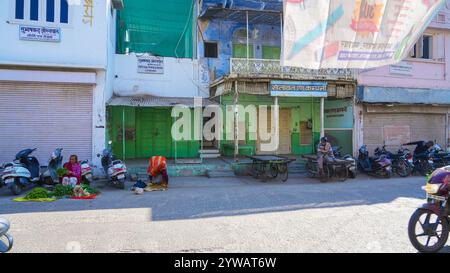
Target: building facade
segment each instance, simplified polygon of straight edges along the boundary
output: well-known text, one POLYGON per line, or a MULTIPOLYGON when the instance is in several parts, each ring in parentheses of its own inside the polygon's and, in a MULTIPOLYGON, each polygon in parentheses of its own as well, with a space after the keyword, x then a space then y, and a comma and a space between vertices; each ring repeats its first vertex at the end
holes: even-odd
MULTIPOLYGON (((282 1, 231 1, 203 0, 201 6, 199 21, 199 58, 209 71, 210 87, 210 96, 222 106, 225 112, 239 105, 246 107, 253 104, 259 109, 259 105, 278 106, 279 142, 278 148, 270 153, 299 155, 313 153, 321 135, 327 135, 334 145, 342 146, 345 152, 351 153, 354 145, 353 114, 354 97, 356 86, 356 76, 353 70, 337 69, 312 70, 288 67, 282 67, 280 63, 282 36, 282 1), (274 91, 274 87, 283 89, 295 86, 305 86, 305 92, 298 92, 294 95, 274 91), (325 92, 307 92, 313 86, 322 86, 325 92)), ((236 118, 236 138, 231 140, 224 137, 222 141, 217 141, 213 144, 226 156, 262 154, 267 153, 260 148, 265 141, 251 128, 259 128, 263 122, 265 127, 271 128, 273 124, 272 117, 261 119, 258 111, 256 120, 248 120, 245 113, 236 118)))
MULTIPOLYGON (((149 1, 127 0, 123 2, 125 8, 118 13, 117 33, 118 37, 115 58, 113 88, 113 97, 107 102, 109 139, 111 139, 114 152, 118 157, 131 159, 138 158, 147 158, 152 155, 158 154, 171 158, 198 158, 202 143, 202 139, 194 138, 175 140, 172 136, 172 126, 180 116, 172 116, 173 108, 180 104, 188 107, 192 122, 196 121, 201 122, 201 116, 194 109, 194 97, 198 97, 206 105, 208 101, 208 86, 197 58, 197 31, 195 19, 198 13, 198 4, 194 1, 175 0, 161 1, 149 1)), ((194 133, 194 128, 189 128, 191 137, 194 133)))
POLYGON ((0 137, 0 162, 13 160, 17 152, 26 148, 38 148, 34 154, 44 166, 55 148, 62 148, 65 159, 72 154, 77 154, 80 159, 89 159, 100 165, 96 156, 105 146, 106 123, 105 102, 112 93, 112 86, 108 78, 113 76, 108 68, 111 64, 114 51, 115 37, 115 10, 110 1, 26 0, 6 0, 0 2, 0 32, 3 42, 0 46, 0 118, 2 126, 0 137))
POLYGON ((360 133, 357 140, 358 145, 366 144, 370 151, 385 144, 391 150, 399 149, 400 145, 411 141, 428 140, 435 141, 445 148, 449 143, 449 132, 448 117, 450 102, 450 79, 449 75, 450 51, 450 1, 448 1, 444 8, 431 23, 410 53, 410 57, 398 64, 364 71, 360 71, 358 79, 358 92, 355 112, 356 118, 355 127, 360 133))

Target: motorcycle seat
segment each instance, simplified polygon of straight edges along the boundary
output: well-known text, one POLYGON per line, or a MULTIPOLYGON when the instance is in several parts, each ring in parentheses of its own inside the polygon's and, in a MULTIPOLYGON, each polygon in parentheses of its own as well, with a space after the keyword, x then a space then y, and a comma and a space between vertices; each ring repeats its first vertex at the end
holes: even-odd
POLYGON ((3 218, 0 218, 0 237, 6 234, 8 231, 10 227, 10 222, 7 220, 3 218))

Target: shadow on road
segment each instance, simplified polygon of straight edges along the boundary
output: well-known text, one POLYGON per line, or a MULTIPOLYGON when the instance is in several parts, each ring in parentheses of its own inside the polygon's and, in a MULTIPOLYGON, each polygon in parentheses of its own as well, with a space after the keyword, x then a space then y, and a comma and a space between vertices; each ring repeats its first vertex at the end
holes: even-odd
MULTIPOLYGON (((131 192, 109 188, 102 188, 102 194, 95 200, 76 200, 64 199, 49 203, 15 203, 6 188, 0 190, 0 215, 20 213, 41 212, 73 211, 138 208, 148 208, 151 212, 151 221, 157 221, 190 219, 241 215, 299 210, 303 209, 366 205, 391 202, 399 197, 423 199, 424 195, 420 187, 424 182, 424 177, 395 178, 386 180, 363 177, 345 182, 334 182, 323 184, 311 179, 297 177, 291 177, 288 182, 284 183, 277 181, 263 183, 248 177, 213 179, 198 177, 191 178, 172 178, 169 190, 164 192, 148 192, 141 195, 136 195, 131 192)), ((133 184, 129 183, 128 188, 133 184)))

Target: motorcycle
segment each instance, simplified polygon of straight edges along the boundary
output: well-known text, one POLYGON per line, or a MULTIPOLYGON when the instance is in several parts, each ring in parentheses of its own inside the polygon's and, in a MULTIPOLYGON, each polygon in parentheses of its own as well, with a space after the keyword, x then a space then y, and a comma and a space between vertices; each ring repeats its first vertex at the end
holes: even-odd
POLYGON ((41 179, 42 182, 47 185, 54 185, 59 183, 59 177, 57 173, 57 170, 62 167, 63 158, 62 153, 63 148, 57 148, 51 155, 51 156, 48 163, 47 170, 42 174, 41 179))
POLYGON ((9 234, 8 233, 10 227, 10 223, 7 219, 1 218, 0 219, 0 253, 5 253, 11 250, 11 249, 13 245, 13 237, 9 234))
POLYGON ((37 149, 26 149, 19 152, 13 162, 5 164, 3 167, 3 171, 1 175, 3 183, 7 186, 14 195, 19 195, 26 186, 33 183, 38 183, 40 180, 40 166, 38 160, 33 156, 29 155, 37 149))
POLYGON ((374 158, 369 156, 366 144, 359 148, 358 162, 357 160, 358 169, 363 172, 367 173, 369 175, 373 175, 378 177, 389 178, 392 176, 392 170, 391 161, 384 155, 379 156, 374 158))
POLYGON ((348 174, 350 178, 356 178, 357 174, 357 166, 356 159, 351 156, 350 154, 342 155, 340 146, 333 146, 332 149, 334 154, 337 159, 346 160, 350 162, 351 163, 349 166, 348 170, 348 174))
POLYGON ((97 154, 97 158, 101 156, 101 163, 105 174, 109 182, 114 186, 121 189, 125 189, 125 178, 127 173, 127 169, 125 164, 120 160, 116 160, 110 148, 103 149, 102 155, 97 154))
POLYGON ((410 154, 408 156, 408 150, 401 147, 397 152, 396 154, 387 151, 385 146, 384 144, 382 148, 377 147, 374 152, 375 156, 380 157, 381 155, 385 155, 392 163, 392 167, 393 171, 399 175, 401 177, 405 177, 410 176, 413 170, 412 157, 410 154))
POLYGON ((428 180, 426 185, 421 188, 426 192, 427 202, 415 211, 411 217, 408 226, 408 235, 411 243, 419 252, 428 253, 436 252, 443 248, 447 241, 449 235, 450 223, 450 206, 448 201, 450 188, 447 177, 450 171, 450 166, 448 167, 440 168, 435 171, 428 180))
POLYGON ((434 163, 434 167, 437 168, 443 167, 449 165, 450 163, 450 153, 444 151, 439 144, 436 143, 430 150, 430 156, 432 159, 434 163))
POLYGON ((81 166, 81 170, 82 178, 83 183, 90 185, 91 184, 93 179, 92 172, 92 168, 90 165, 88 160, 87 160, 80 162, 81 166))

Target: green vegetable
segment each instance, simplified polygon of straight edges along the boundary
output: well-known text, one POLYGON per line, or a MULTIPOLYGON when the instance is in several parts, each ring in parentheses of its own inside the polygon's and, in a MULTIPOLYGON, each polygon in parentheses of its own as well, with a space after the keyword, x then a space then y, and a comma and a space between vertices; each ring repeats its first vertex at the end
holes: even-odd
POLYGON ((88 185, 86 184, 81 184, 80 186, 82 187, 83 191, 89 194, 96 194, 96 195, 100 193, 100 191, 98 189, 92 188, 88 185))
POLYGON ((57 175, 60 177, 62 177, 68 173, 67 169, 63 168, 59 168, 58 170, 57 168, 57 175))
POLYGON ((56 185, 53 191, 52 193, 51 191, 51 195, 57 198, 62 198, 68 196, 72 196, 73 194, 73 189, 72 187, 68 185, 63 185, 59 184, 57 185, 56 185))
POLYGON ((37 199, 44 198, 49 198, 49 192, 45 189, 41 187, 37 187, 30 191, 24 198, 27 200, 37 199))

